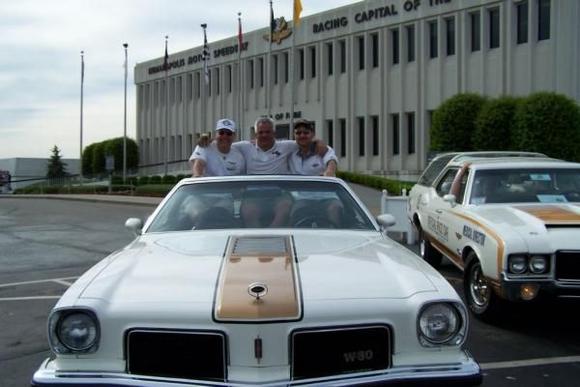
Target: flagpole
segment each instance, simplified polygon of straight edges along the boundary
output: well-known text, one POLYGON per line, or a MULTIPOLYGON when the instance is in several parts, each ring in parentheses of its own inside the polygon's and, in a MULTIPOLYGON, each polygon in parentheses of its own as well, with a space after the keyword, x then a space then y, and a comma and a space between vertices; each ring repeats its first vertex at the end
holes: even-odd
POLYGON ((291 75, 292 79, 291 86, 291 102, 290 125, 290 134, 293 130, 294 120, 295 102, 296 98, 295 96, 296 92, 295 77, 295 43, 297 30, 301 23, 300 19, 300 15, 302 11, 302 6, 300 0, 294 0, 293 9, 293 22, 292 43, 292 47, 291 51, 292 55, 291 75))
MULTIPOLYGON (((204 39, 203 54, 203 71, 202 69, 204 79, 203 83, 202 92, 202 96, 201 127, 200 131, 206 131, 207 111, 207 104, 208 70, 207 63, 208 59, 209 51, 207 44, 207 37, 206 32, 207 24, 203 23, 201 26, 203 30, 204 39)), ((201 84, 201 78, 200 81, 201 84)))
POLYGON ((124 125, 123 148, 123 183, 125 184, 126 180, 127 170, 127 88, 128 66, 128 55, 127 51, 128 47, 128 43, 123 44, 125 56, 124 73, 124 125))
POLYGON ((166 34, 165 39, 165 57, 164 62, 165 78, 164 83, 165 81, 165 140, 164 163, 164 175, 168 175, 168 163, 169 143, 168 132, 169 134, 168 125, 168 105, 169 107, 168 100, 169 93, 168 91, 169 87, 168 82, 168 72, 169 68, 168 63, 168 37, 166 34))
POLYGON ((241 17, 241 12, 238 12, 238 74, 238 99, 237 103, 238 107, 238 127, 240 134, 240 140, 243 133, 242 129, 242 125, 243 117, 242 119, 243 103, 242 80, 243 75, 241 58, 243 46, 242 32, 241 17))
POLYGON ((272 51, 272 43, 274 24, 273 4, 272 0, 269 0, 270 8, 270 27, 269 42, 269 46, 267 66, 267 85, 266 89, 267 105, 267 112, 269 118, 271 115, 271 63, 272 59, 271 55, 272 51))
POLYGON ((83 151, 83 96, 84 74, 84 51, 81 51, 81 75, 80 98, 80 175, 79 173, 80 181, 80 185, 82 185, 83 177, 83 159, 82 155, 83 151))

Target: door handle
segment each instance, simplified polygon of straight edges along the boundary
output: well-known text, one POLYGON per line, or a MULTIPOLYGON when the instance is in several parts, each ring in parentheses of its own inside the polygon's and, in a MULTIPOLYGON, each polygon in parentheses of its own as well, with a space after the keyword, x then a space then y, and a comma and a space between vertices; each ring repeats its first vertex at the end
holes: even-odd
POLYGON ((444 211, 440 209, 436 209, 435 212, 439 214, 442 214, 443 212, 444 211))

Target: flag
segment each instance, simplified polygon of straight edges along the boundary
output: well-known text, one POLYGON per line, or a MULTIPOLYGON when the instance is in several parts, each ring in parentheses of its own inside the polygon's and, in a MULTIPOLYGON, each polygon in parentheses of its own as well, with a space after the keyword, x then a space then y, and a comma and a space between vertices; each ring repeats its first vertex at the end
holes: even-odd
POLYGON ((271 34, 273 34, 275 30, 276 26, 276 22, 274 17, 273 6, 272 8, 272 3, 270 0, 270 18, 271 16, 270 25, 270 30, 271 34))
POLYGON ((241 25, 241 13, 238 13, 238 49, 239 54, 241 54, 243 46, 242 23, 241 25))
POLYGON ((165 51, 163 67, 164 70, 167 71, 169 70, 169 63, 168 48, 167 37, 166 35, 165 44, 165 51))
POLYGON ((204 32, 204 43, 202 56, 204 76, 206 84, 210 83, 209 82, 209 75, 208 62, 210 58, 210 53, 207 41, 206 30, 207 25, 202 23, 202 27, 204 32))
POLYGON ((303 9, 302 10, 301 0, 294 0, 293 15, 293 17, 294 27, 298 27, 300 24, 300 16, 303 9))

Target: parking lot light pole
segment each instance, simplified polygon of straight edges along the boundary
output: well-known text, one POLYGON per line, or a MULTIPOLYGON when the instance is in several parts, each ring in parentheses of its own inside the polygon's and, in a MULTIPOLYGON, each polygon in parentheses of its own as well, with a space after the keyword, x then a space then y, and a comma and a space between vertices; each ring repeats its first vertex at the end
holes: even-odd
POLYGON ((124 75, 124 125, 123 148, 123 183, 126 184, 127 166, 127 87, 128 65, 128 43, 123 44, 125 56, 124 75))

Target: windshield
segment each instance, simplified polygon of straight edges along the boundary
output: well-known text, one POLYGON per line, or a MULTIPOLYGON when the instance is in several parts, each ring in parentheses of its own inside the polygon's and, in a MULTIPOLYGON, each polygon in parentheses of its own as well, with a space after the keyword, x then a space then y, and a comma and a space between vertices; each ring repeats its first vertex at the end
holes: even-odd
POLYGON ((470 204, 507 203, 533 203, 537 202, 546 203, 580 202, 580 169, 546 168, 539 169, 513 169, 491 170, 480 170, 475 173, 471 191, 470 204))
POLYGON ((156 232, 190 230, 248 228, 306 228, 329 229, 375 229, 369 218, 353 198, 340 184, 328 182, 288 181, 233 181, 231 182, 207 182, 184 185, 175 191, 152 222, 147 232, 156 232))

